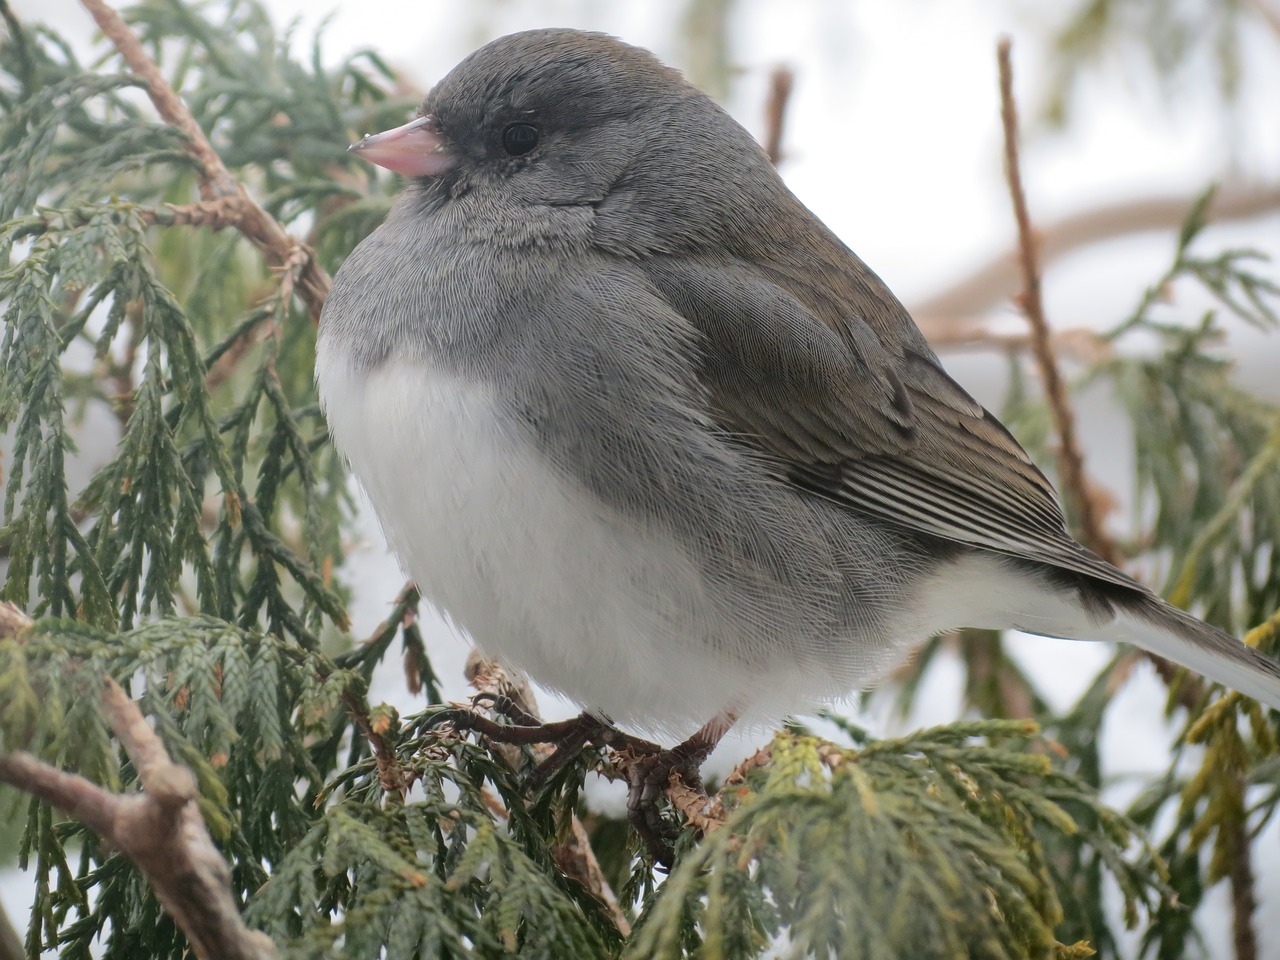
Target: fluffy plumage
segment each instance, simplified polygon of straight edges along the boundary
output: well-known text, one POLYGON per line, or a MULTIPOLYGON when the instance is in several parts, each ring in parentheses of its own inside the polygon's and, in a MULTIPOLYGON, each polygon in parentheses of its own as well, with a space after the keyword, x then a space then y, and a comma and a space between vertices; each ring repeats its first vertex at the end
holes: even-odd
POLYGON ((386 220, 339 270, 322 318, 316 372, 334 438, 367 490, 393 547, 424 593, 488 652, 500 655, 592 710, 650 730, 684 733, 728 708, 757 721, 809 707, 871 682, 916 642, 950 626, 1016 627, 1046 635, 1133 641, 1280 707, 1280 668, 1234 639, 1172 608, 1069 537, 1052 487, 1002 425, 947 375, 900 303, 876 276, 789 192, 753 139, 719 107, 646 52, 599 34, 544 29, 500 38, 465 59, 425 99, 419 121, 365 142, 366 156, 413 175, 386 220))

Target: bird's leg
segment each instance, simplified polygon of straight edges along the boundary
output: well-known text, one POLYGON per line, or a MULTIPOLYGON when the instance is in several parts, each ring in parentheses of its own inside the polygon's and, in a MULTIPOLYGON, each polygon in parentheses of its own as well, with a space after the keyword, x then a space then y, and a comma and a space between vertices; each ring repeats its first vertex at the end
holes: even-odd
POLYGON ((665 867, 671 867, 674 858, 671 832, 660 816, 657 803, 664 794, 674 771, 690 787, 702 791, 700 767, 738 718, 738 711, 727 708, 687 739, 669 750, 662 750, 644 755, 633 762, 628 771, 628 819, 656 860, 665 867))
POLYGON ((553 752, 536 766, 526 783, 535 790, 546 784, 589 745, 608 747, 629 755, 633 759, 628 768, 628 819, 656 861, 669 868, 674 858, 671 832, 657 808, 674 772, 690 787, 702 790, 700 767, 738 718, 737 709, 726 709, 682 742, 668 750, 646 740, 622 732, 600 717, 587 713, 568 720, 543 723, 508 698, 483 693, 472 701, 477 704, 487 701, 491 709, 515 722, 503 724, 471 709, 451 709, 434 716, 432 724, 451 723, 457 730, 473 730, 495 743, 523 745, 554 744, 553 752))

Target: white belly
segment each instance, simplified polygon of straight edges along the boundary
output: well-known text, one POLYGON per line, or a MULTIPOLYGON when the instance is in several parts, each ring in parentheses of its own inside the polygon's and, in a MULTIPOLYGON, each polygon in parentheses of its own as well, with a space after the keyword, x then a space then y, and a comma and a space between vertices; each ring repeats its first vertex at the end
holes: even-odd
POLYGON ((390 363, 364 377, 322 350, 316 367, 333 439, 369 495, 389 541, 424 595, 483 648, 525 670, 538 682, 616 720, 657 732, 686 735, 731 703, 756 696, 762 677, 716 651, 715 628, 722 622, 694 564, 672 541, 635 527, 558 473, 499 411, 490 390, 420 364, 390 363))

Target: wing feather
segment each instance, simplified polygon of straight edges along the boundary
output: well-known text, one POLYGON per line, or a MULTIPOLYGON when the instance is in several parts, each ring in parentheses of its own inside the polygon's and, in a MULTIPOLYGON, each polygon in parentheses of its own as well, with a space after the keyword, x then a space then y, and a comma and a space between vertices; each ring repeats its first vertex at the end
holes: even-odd
MULTIPOLYGON (((943 539, 1056 566, 1128 588, 1137 583, 1075 542, 1068 534, 1054 488, 1004 426, 948 376, 922 342, 888 343, 847 304, 838 318, 820 315, 800 298, 809 287, 800 284, 794 293, 764 271, 740 262, 655 259, 645 270, 660 295, 685 316, 705 339, 705 360, 701 373, 722 428, 783 462, 780 473, 801 487, 889 523, 943 539)), ((919 336, 903 310, 902 322, 919 336)))

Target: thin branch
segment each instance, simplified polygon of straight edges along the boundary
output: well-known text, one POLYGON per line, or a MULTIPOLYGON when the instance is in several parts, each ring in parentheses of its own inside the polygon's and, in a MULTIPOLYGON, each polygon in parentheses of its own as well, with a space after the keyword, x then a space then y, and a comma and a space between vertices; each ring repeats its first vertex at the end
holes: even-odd
MULTIPOLYGON (((1228 876, 1232 900, 1232 934, 1235 960, 1255 960, 1259 957, 1257 938, 1253 920, 1258 905, 1255 893, 1255 881, 1249 832, 1243 816, 1230 824, 1230 841, 1233 847, 1228 876)), ((1243 799, 1246 788, 1243 775, 1236 773, 1236 785, 1239 795, 1243 799)))
MULTIPOLYGON (((1042 269, 1072 253, 1101 242, 1140 233, 1158 231, 1175 231, 1181 227, 1196 198, 1188 196, 1169 195, 1107 204, 1065 217, 1040 229, 1038 252, 1042 269)), ((1016 293, 1020 278, 1019 250, 1015 248, 1000 253, 940 291, 911 305, 911 312, 919 323, 954 324, 972 322, 1016 293)), ((1280 211, 1280 184, 1241 183, 1222 186, 1215 194, 1206 214, 1216 223, 1254 219, 1280 211)))
POLYGON ((794 74, 791 68, 784 65, 775 67, 769 74, 769 90, 765 106, 765 137, 763 143, 764 149, 771 163, 777 167, 784 155, 782 147, 786 114, 794 84, 794 74))
POLYGON ((159 901, 184 933, 195 956, 204 960, 266 960, 277 955, 270 938, 243 925, 231 888, 229 867, 217 850, 197 809, 198 788, 192 771, 173 762, 159 739, 135 704, 111 678, 106 679, 101 696, 104 713, 138 773, 144 790, 132 795, 113 794, 77 775, 64 773, 23 752, 0 753, 0 779, 80 820, 111 846, 121 851, 147 878, 159 901))
POLYGON ((124 59, 134 74, 146 84, 148 95, 163 120, 184 134, 184 150, 198 163, 201 170, 200 193, 205 200, 240 197, 242 191, 238 182, 227 170, 185 104, 162 75, 157 65, 146 52, 137 36, 128 26, 116 10, 100 0, 82 0, 82 4, 90 13, 100 28, 124 59))
MULTIPOLYGON (((950 320, 935 319, 916 322, 932 348, 941 353, 972 351, 997 351, 1010 356, 1032 350, 1033 340, 1029 334, 1012 334, 996 333, 983 324, 958 323, 950 320)), ((1093 364, 1110 358, 1115 354, 1111 342, 1095 331, 1084 328, 1068 328, 1051 332, 1051 344, 1056 354, 1071 356, 1084 363, 1093 364)))
POLYGON ((1118 550, 1103 528, 1084 468, 1083 455, 1077 441, 1074 416, 1058 366, 1043 306, 1035 240, 1027 207, 1019 164, 1017 110, 1012 88, 1011 41, 1007 37, 1000 40, 998 47, 1002 124, 1004 133, 1006 174, 1017 226, 1024 287, 1021 304, 1031 330, 1033 352, 1039 365, 1055 428, 1059 438, 1058 463, 1064 492, 1073 505, 1084 543, 1098 555, 1111 562, 1118 560, 1118 550))
MULTIPOLYGON (((1102 527, 1075 433, 1074 417, 1059 370, 1042 304, 1035 238, 1026 205, 1019 166, 1017 112, 1012 90, 1011 41, 1003 37, 998 46, 1002 122, 1005 140, 1006 173, 1018 229, 1020 261, 1025 287, 1021 302, 1031 329, 1034 353, 1039 364, 1059 442, 1058 461, 1064 490, 1076 512, 1083 543, 1100 556, 1115 564, 1120 558, 1115 543, 1102 527)), ((1178 690, 1178 701, 1193 711, 1203 698, 1203 684, 1195 677, 1183 678, 1180 666, 1148 652, 1148 658, 1167 687, 1178 690)))
POLYGON ((136 35, 116 10, 102 0, 80 0, 123 58, 131 71, 146 84, 149 97, 163 120, 183 133, 187 151, 200 167, 200 193, 206 204, 222 205, 224 219, 264 252, 273 265, 296 271, 299 296, 307 307, 313 320, 317 320, 330 286, 330 278, 317 264, 311 251, 285 231, 283 227, 250 198, 244 188, 225 167, 188 108, 165 78, 136 35))

